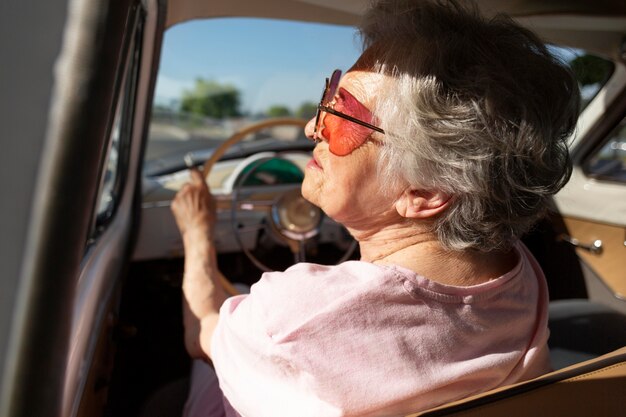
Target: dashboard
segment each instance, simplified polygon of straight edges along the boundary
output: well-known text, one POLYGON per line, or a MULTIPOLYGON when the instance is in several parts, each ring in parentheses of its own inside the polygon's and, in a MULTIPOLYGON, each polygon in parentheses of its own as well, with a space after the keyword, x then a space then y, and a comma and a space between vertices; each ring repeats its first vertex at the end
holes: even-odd
MULTIPOLYGON (((272 208, 287 194, 299 193, 306 165, 311 157, 309 152, 290 151, 281 153, 271 152, 259 152, 248 157, 216 162, 206 181, 217 202, 218 219, 214 236, 218 254, 255 250, 260 245, 269 241, 274 245, 286 245, 271 225, 272 208)), ((182 241, 170 209, 171 201, 182 186, 189 181, 189 170, 183 169, 167 174, 143 178, 141 217, 138 239, 133 256, 135 261, 177 258, 184 256, 182 241)), ((342 251, 354 249, 353 240, 342 226, 323 215, 320 210, 319 233, 313 240, 315 244, 331 243, 342 251)))

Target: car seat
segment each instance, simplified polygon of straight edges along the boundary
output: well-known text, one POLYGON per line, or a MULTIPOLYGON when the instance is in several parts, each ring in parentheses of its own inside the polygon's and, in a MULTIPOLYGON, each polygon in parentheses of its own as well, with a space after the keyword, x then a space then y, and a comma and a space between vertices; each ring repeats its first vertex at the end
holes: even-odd
POLYGON ((597 416, 621 417, 626 416, 626 316, 602 304, 586 300, 562 300, 551 302, 549 327, 551 332, 549 343, 552 363, 555 371, 532 380, 497 389, 429 410, 413 414, 407 417, 463 416, 467 417, 478 416, 482 417, 553 416, 566 416, 570 417, 597 416))

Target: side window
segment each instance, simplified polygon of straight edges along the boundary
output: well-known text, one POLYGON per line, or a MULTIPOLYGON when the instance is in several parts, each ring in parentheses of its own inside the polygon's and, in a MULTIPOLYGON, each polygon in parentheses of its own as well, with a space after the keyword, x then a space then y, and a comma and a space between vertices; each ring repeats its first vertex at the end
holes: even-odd
POLYGON ((553 55, 560 59, 570 67, 578 81, 581 94, 581 111, 589 104, 609 79, 613 73, 614 69, 614 63, 607 59, 589 53, 583 50, 564 47, 553 45, 549 45, 549 49, 553 55))
MULTIPOLYGON (((581 95, 581 112, 594 99, 613 74, 616 65, 611 61, 599 56, 593 55, 583 50, 550 45, 549 48, 553 54, 564 62, 570 67, 578 81, 581 95)), ((608 136, 602 146, 594 151, 586 160, 583 165, 584 172, 591 177, 605 180, 626 182, 626 117, 608 136)))
POLYGON ((107 227, 115 214, 119 198, 123 190, 130 149, 131 128, 134 105, 136 71, 138 67, 139 53, 137 46, 141 31, 139 27, 134 38, 130 43, 128 51, 129 55, 123 73, 122 84, 118 93, 116 108, 108 146, 103 163, 98 199, 96 203, 92 229, 89 238, 90 243, 97 238, 107 227))
POLYGON ((116 186, 117 179, 120 173, 119 155, 121 127, 121 111, 119 108, 116 112, 114 124, 112 129, 110 143, 104 168, 101 190, 97 205, 96 218, 96 226, 103 224, 112 217, 115 206, 115 199, 117 192, 116 186))
POLYGON ((604 58, 589 54, 579 50, 576 56, 568 62, 574 73, 578 81, 581 92, 581 111, 587 106, 609 79, 614 70, 614 63, 604 58))
POLYGON ((599 179, 626 182, 626 119, 625 117, 609 135, 603 146, 593 153, 586 164, 586 171, 588 175, 599 179))

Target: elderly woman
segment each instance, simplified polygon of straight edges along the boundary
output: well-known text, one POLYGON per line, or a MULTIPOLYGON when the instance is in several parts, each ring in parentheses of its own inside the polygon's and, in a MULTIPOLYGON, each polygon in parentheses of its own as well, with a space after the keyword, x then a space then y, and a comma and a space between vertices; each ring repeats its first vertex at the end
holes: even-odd
POLYGON ((185 244, 186 347, 193 357, 213 360, 217 380, 209 367, 195 369, 187 411, 189 415, 298 416, 401 416, 476 393, 537 376, 549 370, 546 283, 538 265, 518 238, 541 216, 550 197, 566 183, 571 170, 566 143, 578 115, 578 89, 569 71, 549 53, 537 36, 501 16, 489 20, 458 4, 422 1, 381 1, 368 11, 361 27, 365 52, 343 77, 337 71, 328 79, 317 117, 306 125, 306 135, 317 142, 302 185, 302 195, 348 229, 360 245, 361 260, 333 266, 298 264, 282 272, 265 273, 248 295, 227 298, 219 281, 211 233, 216 214, 204 179, 195 171, 192 182, 182 189, 172 205, 185 244))

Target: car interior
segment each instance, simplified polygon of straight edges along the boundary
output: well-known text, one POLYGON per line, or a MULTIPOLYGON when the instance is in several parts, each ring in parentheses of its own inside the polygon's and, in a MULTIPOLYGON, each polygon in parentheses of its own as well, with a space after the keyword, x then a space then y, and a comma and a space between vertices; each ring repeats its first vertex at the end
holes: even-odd
MULTIPOLYGON (((189 177, 188 167, 201 168, 218 203, 217 249, 219 265, 231 293, 244 292, 268 270, 280 270, 301 261, 331 264, 359 258, 358 247, 347 231, 301 197, 299 187, 314 144, 303 137, 303 125, 314 114, 323 79, 336 68, 347 69, 360 53, 354 29, 368 1, 292 0, 132 0, 87 2, 78 0, 68 3, 57 57, 49 60, 54 68, 41 162, 36 174, 32 211, 19 274, 23 284, 16 290, 14 328, 19 337, 11 345, 11 366, 4 366, 1 417, 38 415, 136 417, 180 415, 188 391, 191 360, 184 349, 181 289, 184 252, 170 208, 172 198, 189 177), (199 101, 204 95, 216 98, 208 103, 199 101)), ((551 212, 523 240, 544 269, 550 292, 550 348, 553 373, 410 415, 415 416, 626 415, 626 3, 622 0, 582 1, 482 1, 475 2, 486 16, 504 12, 541 35, 553 52, 571 67, 580 82, 583 106, 570 148, 574 169, 570 183, 555 197, 551 212)))

